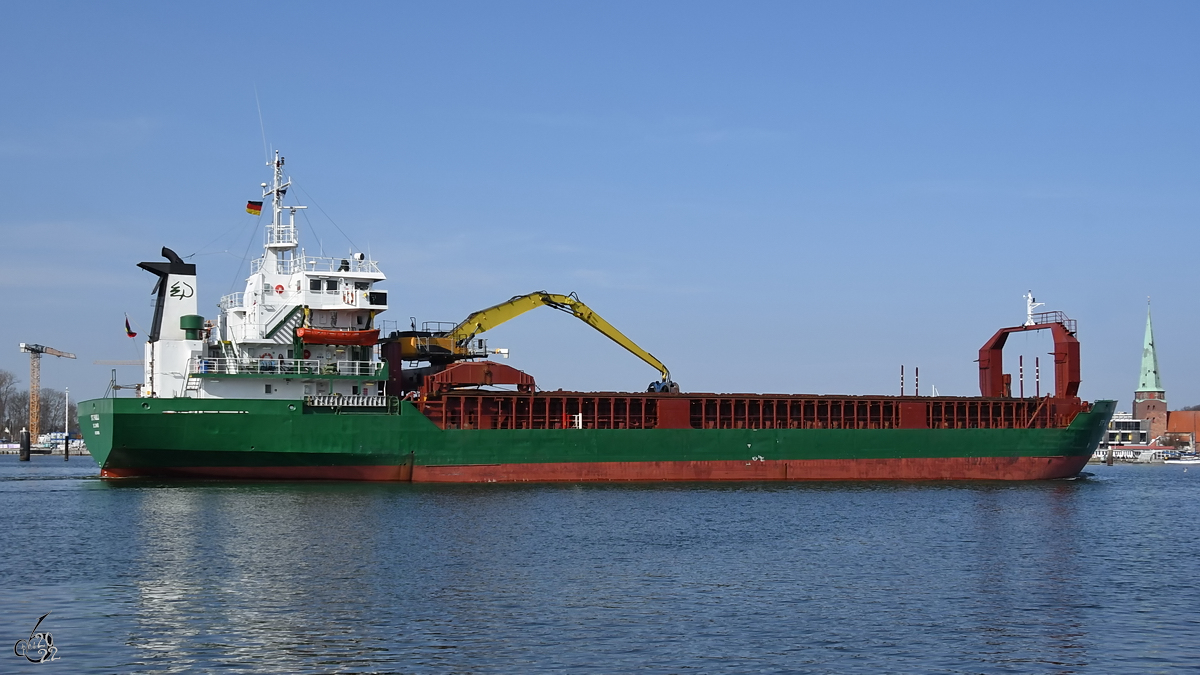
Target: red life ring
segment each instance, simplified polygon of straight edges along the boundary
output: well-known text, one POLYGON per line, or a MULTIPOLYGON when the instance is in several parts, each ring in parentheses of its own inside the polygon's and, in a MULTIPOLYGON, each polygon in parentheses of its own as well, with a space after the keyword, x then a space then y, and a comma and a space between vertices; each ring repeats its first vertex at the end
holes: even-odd
POLYGON ((260 356, 260 359, 264 360, 268 360, 273 358, 271 353, 267 353, 260 356))
POLYGON ((310 350, 306 349, 303 352, 303 358, 307 360, 308 359, 310 359, 311 355, 310 350))
POLYGON ((280 285, 276 285, 274 291, 278 294, 283 294, 284 290, 284 286, 280 285))

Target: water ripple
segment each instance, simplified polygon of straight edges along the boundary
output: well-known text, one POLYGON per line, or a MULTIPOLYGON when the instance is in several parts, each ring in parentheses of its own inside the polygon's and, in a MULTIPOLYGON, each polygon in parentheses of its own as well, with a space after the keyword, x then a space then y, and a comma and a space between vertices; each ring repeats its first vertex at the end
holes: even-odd
POLYGON ((1194 665, 1193 645, 1200 644, 1200 615, 1190 580, 1198 577, 1197 478, 1174 467, 1100 466, 1080 480, 1036 483, 828 483, 424 486, 399 484, 100 481, 89 459, 36 458, 27 465, 0 456, 0 505, 10 516, 0 544, 0 621, 14 642, 44 613, 62 657, 44 672, 414 673, 491 672, 1089 673, 1168 672, 1194 665))

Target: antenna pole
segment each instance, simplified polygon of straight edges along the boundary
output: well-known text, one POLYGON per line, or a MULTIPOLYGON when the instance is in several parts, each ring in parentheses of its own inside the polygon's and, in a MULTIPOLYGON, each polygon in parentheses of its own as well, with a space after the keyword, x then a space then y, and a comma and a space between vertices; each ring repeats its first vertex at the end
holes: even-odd
POLYGON ((1023 359, 1023 355, 1019 355, 1019 388, 1020 398, 1024 399, 1024 378, 1023 359))
POLYGON ((69 387, 64 387, 64 461, 69 461, 69 422, 70 418, 69 409, 69 387))
POLYGON ((1040 399, 1040 358, 1035 356, 1035 385, 1036 397, 1040 399))
POLYGON ((294 218, 295 210, 308 208, 304 206, 285 206, 284 201, 291 183, 290 179, 285 179, 284 172, 285 160, 276 149, 273 163, 267 163, 273 166, 273 176, 271 184, 262 183, 264 201, 269 194, 272 202, 272 218, 265 234, 265 248, 263 260, 263 270, 270 273, 293 274, 298 271, 294 252, 298 244, 294 218), (289 223, 284 223, 283 213, 285 209, 291 212, 289 223))
POLYGON ((902 364, 900 367, 900 396, 903 398, 905 389, 904 367, 902 364))
POLYGON ((265 162, 269 165, 270 163, 270 155, 268 149, 265 133, 265 127, 261 110, 261 105, 256 85, 255 84, 254 91, 255 91, 256 105, 260 122, 260 128, 262 135, 265 162))

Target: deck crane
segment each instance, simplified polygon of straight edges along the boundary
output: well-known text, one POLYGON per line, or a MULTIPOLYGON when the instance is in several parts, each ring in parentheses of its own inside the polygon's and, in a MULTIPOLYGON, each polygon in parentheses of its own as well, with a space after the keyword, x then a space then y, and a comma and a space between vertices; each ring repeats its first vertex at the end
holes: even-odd
POLYGON ((446 364, 460 360, 476 358, 486 355, 473 340, 480 334, 537 307, 547 306, 573 315, 659 371, 661 380, 649 384, 648 391, 678 393, 678 384, 672 381, 667 367, 658 359, 640 347, 581 301, 575 293, 564 295, 538 291, 511 298, 507 301, 473 313, 449 330, 401 334, 401 357, 409 361, 428 361, 435 364, 446 364))
POLYGON ((29 410, 29 427, 30 435, 36 440, 39 433, 40 415, 40 361, 43 354, 72 359, 77 358, 74 354, 61 351, 53 348, 31 343, 19 343, 20 352, 28 352, 30 357, 29 410))

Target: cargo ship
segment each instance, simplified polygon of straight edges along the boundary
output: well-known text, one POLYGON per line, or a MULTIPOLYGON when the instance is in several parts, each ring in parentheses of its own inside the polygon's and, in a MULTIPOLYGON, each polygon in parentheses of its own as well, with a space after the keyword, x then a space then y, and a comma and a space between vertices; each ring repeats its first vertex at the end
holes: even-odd
POLYGON ((603 319, 575 295, 537 292, 512 298, 455 322, 410 324, 407 330, 382 330, 389 299, 378 263, 362 255, 309 257, 299 245, 294 215, 305 206, 283 204, 290 182, 276 152, 271 183, 263 183, 263 198, 273 205, 261 256, 253 261, 244 291, 221 297, 214 319, 198 314, 197 268, 164 246, 161 260, 137 265, 156 277, 154 314, 145 347, 144 377, 135 397, 118 397, 115 391, 78 405, 79 422, 89 449, 105 478, 302 479, 432 482, 876 480, 1030 480, 1077 476, 1100 442, 1116 402, 1080 400, 1079 342, 1075 322, 1060 312, 1033 312, 1032 298, 1024 324, 1000 329, 979 351, 980 396, 856 396, 696 393, 681 391, 664 364, 603 319), (503 363, 507 351, 489 348, 483 332, 540 306, 574 315, 659 371, 644 392, 541 391, 532 375, 503 363), (1055 391, 1044 396, 1013 396, 1001 353, 1008 335, 1027 330, 1050 330, 1055 344, 1055 391))

